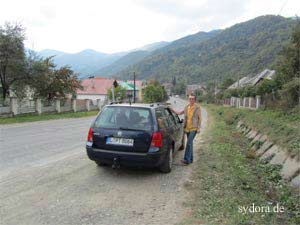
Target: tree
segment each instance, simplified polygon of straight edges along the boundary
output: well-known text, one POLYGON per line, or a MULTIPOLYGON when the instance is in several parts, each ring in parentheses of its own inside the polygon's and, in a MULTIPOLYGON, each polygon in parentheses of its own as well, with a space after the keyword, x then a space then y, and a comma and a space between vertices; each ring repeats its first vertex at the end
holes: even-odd
POLYGON ((39 97, 46 98, 49 102, 56 98, 64 98, 68 94, 76 95, 76 89, 82 89, 81 85, 77 78, 77 76, 70 68, 65 66, 58 69, 56 69, 56 65, 53 62, 51 56, 50 58, 42 59, 37 60, 37 59, 32 60, 30 66, 29 70, 31 75, 29 81, 28 79, 28 84, 30 88, 34 93, 34 97, 39 97))
MULTIPOLYGON (((115 88, 114 87, 114 93, 115 99, 117 99, 119 101, 123 101, 126 97, 126 89, 119 85, 118 85, 115 87, 115 83, 113 84, 115 88)), ((112 99, 112 89, 111 87, 108 91, 108 95, 109 99, 112 99)))
POLYGON ((256 88, 256 94, 262 96, 266 94, 272 93, 273 92, 277 89, 276 84, 277 83, 273 80, 270 80, 266 79, 264 80, 259 84, 258 85, 256 88))
POLYGON ((283 102, 287 102, 289 104, 286 104, 287 108, 291 108, 299 104, 300 104, 299 86, 300 86, 299 82, 300 76, 300 22, 297 18, 297 22, 292 32, 291 36, 291 40, 288 46, 283 49, 281 58, 279 62, 278 69, 278 73, 275 78, 275 82, 279 90, 279 93, 283 102))
POLYGON ((281 59, 279 62, 278 71, 278 75, 277 79, 281 79, 282 83, 282 84, 286 83, 290 81, 294 78, 300 76, 300 23, 299 18, 292 32, 291 37, 291 41, 288 46, 287 46, 283 49, 281 59))
POLYGON ((177 86, 176 85, 176 76, 173 76, 172 83, 173 87, 177 86))
POLYGON ((223 92, 225 90, 231 85, 235 82, 232 78, 226 78, 222 83, 220 86, 220 88, 223 92))
POLYGON ((5 25, 0 27, 0 77, 2 88, 2 96, 4 100, 9 94, 10 89, 13 84, 19 81, 25 80, 29 77, 25 69, 25 64, 24 41, 25 37, 24 33, 24 29, 21 25, 17 24, 13 25, 9 23, 5 23, 5 25))
POLYGON ((168 98, 167 94, 163 86, 162 86, 156 81, 150 81, 146 88, 145 86, 143 91, 144 95, 144 102, 148 103, 159 102, 163 102, 167 100, 168 98))
POLYGON ((187 84, 186 86, 186 83, 182 80, 178 82, 177 81, 175 86, 174 89, 174 93, 180 95, 186 94, 185 93, 187 84))
POLYGON ((292 108, 297 105, 299 106, 300 102, 299 95, 300 97, 300 78, 296 77, 298 78, 292 78, 294 79, 284 84, 282 89, 279 92, 282 97, 284 104, 286 107, 287 108, 292 108))

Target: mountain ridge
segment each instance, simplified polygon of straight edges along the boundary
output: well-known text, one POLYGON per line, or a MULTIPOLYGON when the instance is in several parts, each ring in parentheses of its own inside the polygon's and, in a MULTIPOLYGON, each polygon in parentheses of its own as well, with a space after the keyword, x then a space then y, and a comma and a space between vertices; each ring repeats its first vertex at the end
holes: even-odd
MULTIPOLYGON (((79 78, 84 78, 92 75, 94 76, 100 73, 96 72, 112 64, 124 56, 129 54, 129 58, 132 58, 132 54, 138 54, 133 52, 139 52, 143 50, 145 52, 150 52, 155 50, 158 48, 165 46, 169 44, 169 42, 161 41, 163 42, 156 42, 140 47, 136 49, 125 52, 107 53, 100 52, 92 49, 85 49, 75 53, 69 53, 57 50, 49 49, 44 49, 40 51, 35 51, 39 56, 43 58, 52 57, 55 64, 59 67, 66 66, 70 66, 73 71, 79 74, 79 78)), ((137 55, 135 61, 134 59, 132 63, 138 62, 137 55)), ((141 59, 144 57, 141 55, 141 59)))
POLYGON ((229 77, 234 78, 250 74, 254 74, 268 67, 272 68, 281 49, 289 38, 293 20, 279 16, 266 15, 241 23, 236 24, 224 30, 217 31, 217 34, 205 40, 192 42, 182 43, 175 47, 171 47, 175 42, 155 51, 138 63, 114 75, 119 78, 124 79, 130 78, 134 71, 140 79, 156 79, 160 81, 166 81, 170 82, 174 76, 182 80, 187 83, 198 81, 204 82, 212 79, 222 80, 229 77))

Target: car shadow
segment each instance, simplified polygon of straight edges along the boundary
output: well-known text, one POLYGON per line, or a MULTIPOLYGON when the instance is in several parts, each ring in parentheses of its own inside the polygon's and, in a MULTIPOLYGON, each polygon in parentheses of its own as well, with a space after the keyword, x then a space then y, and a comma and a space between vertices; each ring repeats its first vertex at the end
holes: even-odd
POLYGON ((110 176, 122 176, 128 178, 132 177, 132 178, 136 179, 137 177, 141 178, 145 178, 153 176, 162 175, 166 175, 171 174, 178 168, 176 167, 180 167, 184 166, 181 163, 175 162, 173 164, 173 170, 169 173, 163 173, 157 168, 151 168, 128 166, 122 166, 119 168, 114 169, 110 165, 98 167, 100 166, 96 166, 98 171, 99 175, 103 176, 103 174, 110 176))

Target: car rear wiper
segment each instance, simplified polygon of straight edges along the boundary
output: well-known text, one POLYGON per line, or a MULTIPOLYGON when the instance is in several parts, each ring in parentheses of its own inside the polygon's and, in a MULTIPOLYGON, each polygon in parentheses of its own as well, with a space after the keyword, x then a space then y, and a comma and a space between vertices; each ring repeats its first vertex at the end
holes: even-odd
POLYGON ((141 129, 136 129, 127 127, 119 127, 120 130, 124 130, 137 131, 146 131, 141 129))

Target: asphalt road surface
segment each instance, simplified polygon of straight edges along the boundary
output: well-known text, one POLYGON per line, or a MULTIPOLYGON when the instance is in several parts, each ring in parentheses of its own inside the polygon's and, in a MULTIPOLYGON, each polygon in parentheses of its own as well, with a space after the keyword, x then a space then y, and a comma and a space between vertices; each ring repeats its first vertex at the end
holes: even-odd
MULTIPOLYGON (((176 155, 172 172, 168 174, 162 174, 158 170, 134 169, 122 168, 116 171, 109 167, 101 168, 87 158, 85 150, 85 142, 89 127, 95 117, 75 119, 66 119, 8 125, 0 125, 0 224, 82 224, 176 224, 185 214, 187 209, 182 206, 189 193, 184 189, 184 183, 188 182, 193 166, 182 166, 179 162, 182 157, 183 151, 176 155)), ((186 102, 178 98, 173 98, 169 101, 178 109, 183 109, 186 102)), ((204 130, 206 119, 206 111, 202 110, 204 122, 202 124, 204 130)), ((199 141, 202 135, 198 135, 195 141, 199 141)), ((198 157, 195 153, 195 162, 198 157)))

